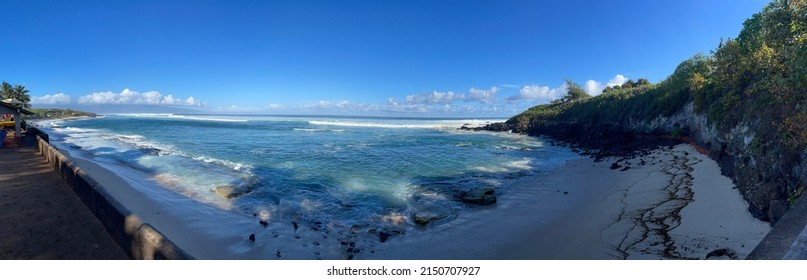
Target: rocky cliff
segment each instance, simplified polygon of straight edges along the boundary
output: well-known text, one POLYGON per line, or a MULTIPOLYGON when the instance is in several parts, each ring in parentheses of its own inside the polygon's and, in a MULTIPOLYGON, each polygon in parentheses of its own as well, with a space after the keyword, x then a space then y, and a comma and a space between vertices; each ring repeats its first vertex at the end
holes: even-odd
MULTIPOLYGON (((773 0, 763 10, 746 20, 737 39, 724 39, 710 55, 697 55, 681 63, 669 77, 655 85, 644 79, 609 87, 596 97, 571 94, 547 104, 533 107, 501 124, 489 125, 485 129, 547 136, 587 149, 597 149, 596 154, 621 155, 675 141, 691 142, 719 163, 724 174, 732 179, 751 206, 750 211, 758 218, 776 223, 803 192, 807 183, 807 1, 773 0)), ((570 89, 580 88, 567 80, 570 89)))
POLYGON ((763 139, 759 132, 771 129, 758 121, 744 120, 734 126, 720 129, 715 124, 711 124, 706 116, 695 112, 694 104, 690 102, 680 112, 668 117, 659 117, 649 122, 637 122, 627 128, 632 131, 640 133, 678 132, 680 138, 689 140, 705 150, 711 158, 718 162, 724 174, 732 179, 750 205, 750 212, 757 218, 775 223, 782 217, 789 207, 802 192, 807 181, 805 166, 807 153, 798 153, 779 143, 763 139))
POLYGON ((709 122, 706 115, 695 111, 693 102, 689 102, 679 111, 669 116, 659 116, 649 121, 637 120, 630 120, 624 123, 610 122, 546 122, 536 125, 520 125, 516 122, 490 124, 480 129, 547 136, 570 144, 583 151, 597 151, 589 153, 595 156, 626 156, 635 152, 677 142, 689 142, 718 162, 724 174, 732 179, 749 204, 749 211, 758 219, 775 223, 782 217, 789 207, 802 192, 807 181, 807 153, 794 153, 783 145, 760 139, 755 131, 767 129, 758 123, 744 121, 731 128, 718 129, 717 125, 709 122))

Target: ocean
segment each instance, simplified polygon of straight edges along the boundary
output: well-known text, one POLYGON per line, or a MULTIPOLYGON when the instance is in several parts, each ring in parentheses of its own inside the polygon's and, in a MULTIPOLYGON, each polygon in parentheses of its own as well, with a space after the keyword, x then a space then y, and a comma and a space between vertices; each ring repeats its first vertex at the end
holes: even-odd
POLYGON ((297 116, 228 116, 163 114, 121 114, 82 119, 41 121, 37 125, 49 133, 51 144, 73 156, 90 160, 117 173, 125 173, 123 169, 134 169, 147 176, 127 179, 162 188, 223 211, 264 220, 287 221, 297 226, 326 227, 336 232, 367 231, 388 231, 390 239, 414 230, 437 225, 448 225, 462 215, 486 207, 461 199, 462 195, 480 189, 493 189, 498 197, 519 195, 506 187, 511 181, 530 176, 537 176, 562 166, 569 160, 581 158, 568 148, 550 145, 540 138, 514 134, 464 131, 457 129, 463 125, 476 126, 504 120, 484 119, 433 119, 297 116), (427 212, 428 224, 416 223, 414 215, 427 212))

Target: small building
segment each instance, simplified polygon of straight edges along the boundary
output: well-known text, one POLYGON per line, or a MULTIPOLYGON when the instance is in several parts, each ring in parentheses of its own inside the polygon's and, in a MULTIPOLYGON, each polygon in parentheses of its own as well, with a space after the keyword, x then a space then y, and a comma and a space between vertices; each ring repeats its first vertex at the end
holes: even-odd
POLYGON ((23 114, 28 115, 34 115, 33 112, 22 107, 22 103, 16 100, 11 100, 7 99, 7 100, 0 101, 0 115, 8 114, 13 116, 14 121, 15 133, 15 137, 21 137, 21 118, 23 114))

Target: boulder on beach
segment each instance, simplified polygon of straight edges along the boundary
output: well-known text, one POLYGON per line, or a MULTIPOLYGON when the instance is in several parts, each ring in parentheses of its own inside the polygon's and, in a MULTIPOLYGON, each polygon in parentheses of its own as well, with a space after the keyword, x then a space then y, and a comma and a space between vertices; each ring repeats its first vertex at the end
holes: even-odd
POLYGON ((212 191, 221 196, 228 199, 235 198, 248 194, 252 191, 252 187, 246 186, 221 185, 220 185, 213 188, 212 191))

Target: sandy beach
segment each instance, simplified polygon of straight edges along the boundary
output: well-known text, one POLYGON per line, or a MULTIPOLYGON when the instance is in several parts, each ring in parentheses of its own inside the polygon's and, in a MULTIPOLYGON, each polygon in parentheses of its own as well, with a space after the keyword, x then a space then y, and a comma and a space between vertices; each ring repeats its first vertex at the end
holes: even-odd
MULTIPOLYGON (((554 242, 542 242, 532 239, 503 251, 502 255, 517 254, 526 258, 553 259, 669 259, 744 258, 771 228, 768 223, 754 219, 747 210, 748 206, 729 178, 722 176, 716 163, 687 145, 679 145, 672 149, 657 150, 649 155, 619 163, 632 168, 624 171, 618 171, 625 167, 610 170, 611 159, 595 165, 593 173, 586 176, 576 176, 570 171, 566 183, 589 185, 591 191, 585 203, 562 219, 548 227, 536 228, 532 235, 551 238, 554 242)), ((571 169, 590 163, 584 160, 570 164, 571 169)))
POLYGON ((470 213, 454 223, 435 229, 430 235, 390 241, 391 245, 379 250, 378 257, 394 258, 398 257, 430 259, 468 258, 473 259, 737 259, 743 259, 770 230, 768 223, 754 219, 747 210, 747 205, 729 178, 721 175, 717 164, 688 145, 682 144, 671 149, 663 148, 644 156, 619 162, 620 168, 611 169, 611 165, 620 159, 609 158, 599 162, 589 159, 576 160, 538 180, 524 180, 515 184, 496 206, 470 213), (553 202, 546 204, 533 203, 536 196, 551 196, 553 202), (538 186, 555 186, 556 192, 548 191, 538 186))

